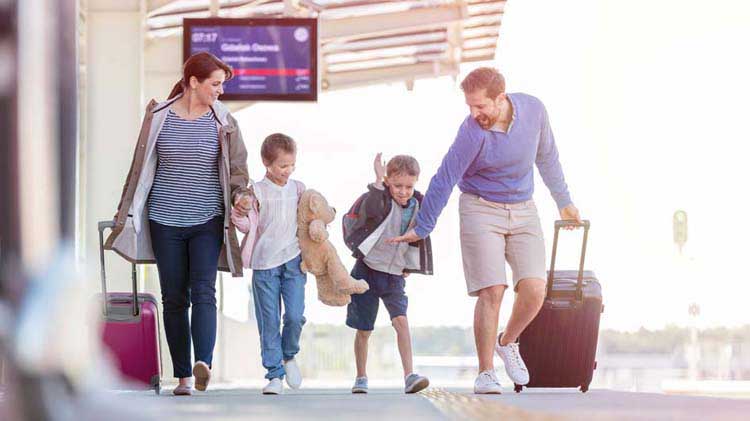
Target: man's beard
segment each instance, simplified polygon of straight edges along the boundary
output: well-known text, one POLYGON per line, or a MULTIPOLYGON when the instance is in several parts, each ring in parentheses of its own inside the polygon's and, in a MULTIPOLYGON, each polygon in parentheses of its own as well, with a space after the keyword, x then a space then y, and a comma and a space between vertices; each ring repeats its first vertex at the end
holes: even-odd
POLYGON ((483 114, 479 114, 475 119, 482 129, 488 130, 496 124, 498 120, 499 116, 493 118, 488 115, 483 114))

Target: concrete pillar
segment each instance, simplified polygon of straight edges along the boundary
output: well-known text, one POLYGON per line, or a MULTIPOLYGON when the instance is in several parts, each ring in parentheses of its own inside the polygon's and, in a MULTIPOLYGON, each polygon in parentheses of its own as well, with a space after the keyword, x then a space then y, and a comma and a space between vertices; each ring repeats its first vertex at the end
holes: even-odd
MULTIPOLYGON (((145 73, 145 24, 146 8, 144 0, 88 0, 85 10, 85 76, 82 88, 84 93, 83 106, 80 166, 80 218, 82 222, 81 249, 86 262, 92 292, 99 290, 99 266, 97 221, 111 219, 114 215, 131 162, 145 107, 151 96, 144 95, 147 89, 145 73)), ((109 291, 127 291, 131 290, 130 265, 114 253, 105 253, 109 291)), ((155 266, 151 265, 139 266, 139 292, 151 292, 161 302, 155 266)), ((172 367, 162 326, 161 333, 162 379, 171 379, 172 367)), ((164 99, 169 91, 160 86, 158 100, 164 99)))
MULTIPOLYGON (((114 215, 129 167, 140 126, 144 109, 143 86, 143 46, 145 7, 143 0, 87 0, 85 10, 85 45, 84 118, 80 152, 80 192, 81 250, 87 265, 90 280, 98 280, 98 234, 96 224, 99 220, 111 219, 114 215)), ((128 265, 120 258, 112 256, 107 260, 108 277, 111 281, 110 288, 121 291, 130 289, 128 265)))
POLYGON ((144 48, 144 67, 145 71, 144 90, 144 99, 147 103, 150 99, 154 99, 158 102, 165 100, 176 82, 182 77, 182 37, 177 35, 150 40, 146 40, 144 48))
POLYGON ((56 26, 50 10, 51 5, 48 0, 29 0, 18 4, 18 85, 17 122, 19 178, 18 182, 21 249, 22 262, 31 271, 41 269, 47 265, 58 247, 59 235, 59 225, 57 217, 60 211, 58 199, 59 186, 56 181, 58 176, 58 129, 56 117, 57 87, 49 72, 56 65, 53 39, 56 26))

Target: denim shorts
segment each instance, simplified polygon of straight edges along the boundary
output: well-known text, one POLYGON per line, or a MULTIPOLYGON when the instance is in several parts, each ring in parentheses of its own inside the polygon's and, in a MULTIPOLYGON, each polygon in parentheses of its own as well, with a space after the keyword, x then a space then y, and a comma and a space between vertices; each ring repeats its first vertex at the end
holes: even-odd
POLYGON ((382 299, 391 319, 400 316, 405 316, 408 305, 408 299, 404 292, 405 280, 403 276, 390 274, 371 269, 362 260, 357 260, 351 274, 355 279, 365 280, 371 289, 362 294, 352 294, 350 303, 347 308, 347 316, 346 325, 355 329, 369 331, 373 330, 379 307, 379 300, 382 299))

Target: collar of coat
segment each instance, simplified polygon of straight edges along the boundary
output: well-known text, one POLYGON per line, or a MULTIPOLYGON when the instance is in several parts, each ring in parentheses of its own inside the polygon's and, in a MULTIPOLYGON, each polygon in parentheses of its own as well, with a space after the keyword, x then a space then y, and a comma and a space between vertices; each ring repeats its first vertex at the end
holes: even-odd
MULTIPOLYGON (((218 100, 216 100, 210 107, 217 122, 223 126, 229 125, 228 117, 229 115, 229 110, 223 103, 218 100)), ((170 106, 177 100, 184 95, 181 93, 175 97, 157 104, 151 112, 155 114, 166 109, 170 106)))

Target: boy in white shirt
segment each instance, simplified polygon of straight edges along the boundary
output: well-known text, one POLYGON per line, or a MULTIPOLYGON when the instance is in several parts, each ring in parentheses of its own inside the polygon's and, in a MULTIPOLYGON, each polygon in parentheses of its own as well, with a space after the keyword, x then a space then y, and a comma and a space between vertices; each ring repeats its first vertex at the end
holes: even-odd
POLYGON ((294 357, 299 351, 299 340, 304 322, 304 302, 306 274, 300 270, 301 254, 297 237, 297 208, 299 196, 306 187, 300 182, 289 178, 296 166, 296 145, 293 139, 281 133, 275 133, 266 138, 261 147, 262 161, 267 170, 264 178, 253 186, 254 195, 257 200, 259 213, 256 242, 252 253, 251 266, 253 270, 252 287, 256 316, 260 338, 262 363, 267 370, 266 378, 270 381, 262 390, 263 394, 280 394, 283 390, 282 380, 286 377, 287 384, 294 389, 299 388, 302 380, 300 371, 294 357), (284 304, 283 327, 280 332, 281 300, 284 304))

